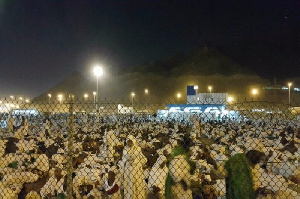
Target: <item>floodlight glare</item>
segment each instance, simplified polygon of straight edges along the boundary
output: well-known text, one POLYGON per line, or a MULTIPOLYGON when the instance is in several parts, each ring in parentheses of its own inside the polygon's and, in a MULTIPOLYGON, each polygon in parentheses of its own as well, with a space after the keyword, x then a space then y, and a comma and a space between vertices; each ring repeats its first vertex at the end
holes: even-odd
POLYGON ((103 76, 103 71, 102 67, 99 66, 95 66, 93 70, 94 75, 97 77, 101 76, 102 74, 103 76))

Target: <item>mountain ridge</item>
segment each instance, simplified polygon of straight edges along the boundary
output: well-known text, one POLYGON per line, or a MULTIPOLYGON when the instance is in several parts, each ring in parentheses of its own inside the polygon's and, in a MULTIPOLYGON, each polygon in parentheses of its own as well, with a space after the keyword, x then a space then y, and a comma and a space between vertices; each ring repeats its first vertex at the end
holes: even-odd
POLYGON ((227 75, 244 74, 248 74, 255 75, 255 73, 249 69, 235 62, 229 57, 220 52, 217 48, 205 46, 206 47, 199 47, 187 53, 178 53, 165 59, 160 60, 152 61, 146 64, 136 65, 124 69, 124 72, 130 73, 135 72, 150 72, 155 74, 168 76, 189 75, 195 74, 200 75, 212 75, 216 74, 227 75))

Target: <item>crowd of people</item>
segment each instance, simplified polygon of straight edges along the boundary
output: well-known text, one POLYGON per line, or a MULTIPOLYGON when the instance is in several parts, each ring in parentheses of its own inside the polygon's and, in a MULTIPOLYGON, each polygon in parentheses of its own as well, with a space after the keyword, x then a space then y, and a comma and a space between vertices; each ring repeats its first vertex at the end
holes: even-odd
POLYGON ((7 127, 0 129, 0 198, 64 198, 67 194, 67 187, 72 186, 73 198, 113 198, 117 199, 170 198, 205 198, 210 199, 226 197, 226 182, 227 172, 224 166, 226 161, 236 154, 245 153, 251 165, 255 194, 257 198, 300 198, 299 184, 300 180, 300 125, 299 121, 292 121, 278 118, 266 120, 244 119, 212 120, 194 116, 182 121, 167 118, 158 120, 155 115, 113 115, 105 116, 81 114, 75 116, 72 146, 69 137, 70 128, 68 115, 47 115, 39 122, 25 116, 18 118, 11 117, 7 118, 7 127), (69 154, 72 154, 72 170, 67 168, 69 154), (67 176, 71 172, 72 182, 67 184, 67 176))

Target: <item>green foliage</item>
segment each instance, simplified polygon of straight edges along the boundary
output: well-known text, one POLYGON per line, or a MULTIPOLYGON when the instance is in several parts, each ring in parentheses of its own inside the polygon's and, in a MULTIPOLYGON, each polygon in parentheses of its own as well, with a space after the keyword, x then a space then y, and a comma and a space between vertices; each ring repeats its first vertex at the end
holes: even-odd
POLYGON ((10 168, 17 169, 18 165, 18 162, 16 161, 9 163, 8 166, 10 168))
POLYGON ((254 198, 254 192, 252 174, 250 167, 250 164, 245 154, 236 154, 236 155, 230 158, 225 164, 225 168, 227 171, 228 175, 226 178, 226 198, 231 199, 250 199, 254 198))

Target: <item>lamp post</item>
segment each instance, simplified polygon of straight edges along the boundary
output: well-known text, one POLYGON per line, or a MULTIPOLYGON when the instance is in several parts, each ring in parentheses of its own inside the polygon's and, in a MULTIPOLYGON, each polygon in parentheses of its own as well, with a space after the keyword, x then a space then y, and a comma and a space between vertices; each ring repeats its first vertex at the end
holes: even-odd
POLYGON ((258 90, 256 89, 252 89, 253 100, 255 100, 255 96, 258 94, 258 90))
POLYGON ((212 86, 208 86, 208 89, 211 94, 212 88, 212 86))
POLYGON ((289 105, 291 105, 290 94, 290 92, 292 84, 291 82, 288 82, 288 86, 289 94, 289 105))
POLYGON ((61 104, 63 97, 62 93, 61 95, 60 93, 58 96, 58 99, 60 103, 61 104))
POLYGON ((234 98, 230 96, 229 96, 227 100, 229 102, 227 103, 232 103, 234 100, 234 98))
POLYGON ((95 102, 96 99, 96 92, 94 90, 93 94, 94 98, 94 104, 96 101, 95 102))
POLYGON ((97 107, 97 102, 99 97, 99 93, 98 86, 99 77, 103 75, 103 71, 102 67, 98 66, 96 66, 93 68, 93 72, 97 79, 97 84, 96 99, 96 109, 98 112, 97 107))
MULTIPOLYGON (((146 87, 145 92, 146 97, 147 96, 149 92, 149 91, 146 87)), ((146 109, 148 113, 147 104, 147 98, 146 100, 146 109)))
POLYGON ((84 96, 85 102, 88 98, 88 94, 84 94, 84 96))
POLYGON ((133 109, 133 105, 135 94, 134 92, 131 93, 132 101, 132 111, 133 109))
POLYGON ((177 98, 179 103, 180 102, 181 94, 182 93, 177 93, 177 98))

